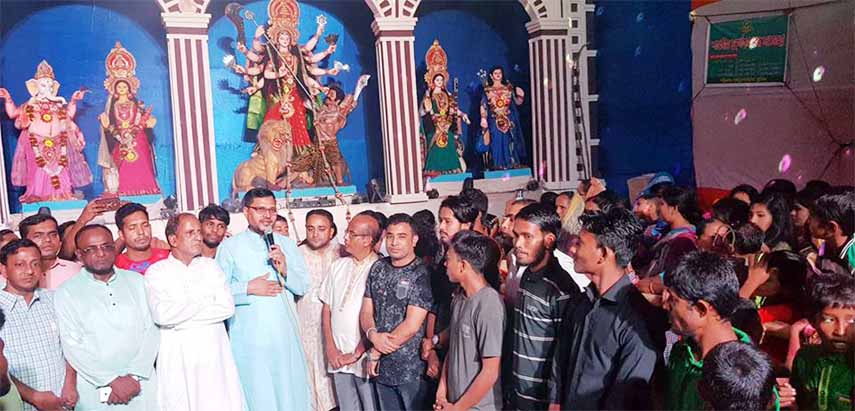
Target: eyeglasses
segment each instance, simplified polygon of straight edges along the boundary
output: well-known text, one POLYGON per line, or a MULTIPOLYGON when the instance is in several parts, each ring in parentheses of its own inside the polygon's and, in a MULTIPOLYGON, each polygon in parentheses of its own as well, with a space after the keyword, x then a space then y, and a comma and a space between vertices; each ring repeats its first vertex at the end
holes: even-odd
POLYGON ((275 208, 258 207, 252 206, 247 206, 247 208, 251 209, 257 213, 262 214, 276 214, 278 210, 274 207, 275 208))
POLYGON ((96 253, 99 250, 106 254, 107 253, 114 253, 116 248, 114 244, 104 244, 102 245, 95 245, 80 249, 82 253, 87 255, 96 253))

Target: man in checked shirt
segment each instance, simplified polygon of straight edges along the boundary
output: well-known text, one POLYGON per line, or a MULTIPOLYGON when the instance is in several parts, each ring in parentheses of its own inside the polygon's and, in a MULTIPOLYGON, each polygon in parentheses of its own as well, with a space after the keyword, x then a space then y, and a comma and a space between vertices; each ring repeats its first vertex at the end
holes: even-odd
POLYGON ((8 283, 0 293, 0 305, 6 317, 6 322, 0 331, 0 337, 5 343, 5 354, 8 360, 10 374, 24 402, 23 411, 73 409, 77 403, 76 374, 66 361, 62 351, 53 303, 53 291, 37 288, 43 273, 39 248, 31 240, 21 239, 10 242, 0 250, 0 264, 4 265, 8 283))

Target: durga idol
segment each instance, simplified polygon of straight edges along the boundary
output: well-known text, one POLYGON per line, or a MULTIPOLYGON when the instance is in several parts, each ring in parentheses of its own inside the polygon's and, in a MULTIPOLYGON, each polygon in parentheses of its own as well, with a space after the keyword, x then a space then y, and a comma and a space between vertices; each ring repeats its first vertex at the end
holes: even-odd
POLYGON ((86 91, 82 89, 74 92, 70 102, 57 95, 60 84, 55 78, 53 69, 45 60, 38 65, 35 77, 25 83, 31 98, 21 106, 16 106, 8 90, 0 87, 0 99, 5 99, 5 109, 8 116, 15 121, 15 127, 21 130, 13 158, 11 181, 14 186, 26 186, 26 191, 20 198, 21 203, 30 203, 44 201, 57 201, 75 199, 73 189, 91 184, 92 174, 82 153, 85 143, 83 134, 73 120, 77 110, 77 102, 83 99, 86 91))

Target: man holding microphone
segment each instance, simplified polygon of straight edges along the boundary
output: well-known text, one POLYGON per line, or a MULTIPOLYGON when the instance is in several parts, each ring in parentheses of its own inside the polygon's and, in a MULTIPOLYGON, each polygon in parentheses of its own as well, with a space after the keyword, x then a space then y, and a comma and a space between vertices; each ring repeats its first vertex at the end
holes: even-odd
POLYGON ((235 304, 235 314, 228 322, 234 356, 248 405, 250 411, 273 411, 311 408, 311 404, 305 356, 301 347, 294 298, 304 294, 308 288, 308 276, 304 260, 294 241, 271 231, 277 212, 275 195, 268 189, 255 188, 247 192, 243 199, 243 211, 249 225, 247 230, 223 241, 217 252, 216 259, 229 281, 235 304))

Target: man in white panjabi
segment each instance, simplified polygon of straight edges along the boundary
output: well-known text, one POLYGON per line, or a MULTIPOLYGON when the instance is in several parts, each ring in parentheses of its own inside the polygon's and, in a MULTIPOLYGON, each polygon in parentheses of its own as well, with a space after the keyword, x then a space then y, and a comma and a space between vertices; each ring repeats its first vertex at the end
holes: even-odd
POLYGON ((308 367, 308 375, 312 397, 312 408, 316 411, 327 411, 337 406, 331 376, 327 373, 322 334, 321 316, 323 305, 320 299, 321 286, 330 271, 331 264, 339 257, 339 245, 334 241, 336 230, 332 214, 325 210, 315 209, 308 213, 306 219, 306 240, 299 248, 303 255, 310 275, 310 289, 297 303, 297 310, 300 327, 300 335, 308 367))
POLYGON ((373 246, 379 241, 381 230, 377 220, 366 214, 359 214, 351 220, 344 236, 344 247, 349 255, 334 262, 331 267, 331 272, 322 285, 321 292, 324 342, 328 364, 327 369, 333 376, 337 400, 341 410, 358 411, 374 411, 379 409, 373 386, 368 378, 367 369, 363 364, 366 356, 367 342, 360 327, 359 318, 367 277, 373 264, 380 257, 373 251, 373 246))
POLYGON ((157 365, 159 377, 159 401, 163 410, 176 411, 244 411, 245 402, 229 340, 223 321, 234 314, 234 301, 224 274, 213 259, 201 256, 202 248, 201 224, 193 214, 183 213, 171 218, 166 225, 166 236, 172 250, 169 257, 152 265, 148 270, 145 278, 148 302, 154 322, 161 328, 161 339, 157 365))

